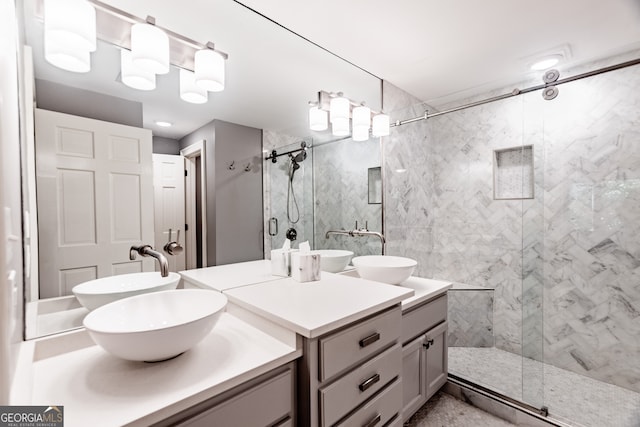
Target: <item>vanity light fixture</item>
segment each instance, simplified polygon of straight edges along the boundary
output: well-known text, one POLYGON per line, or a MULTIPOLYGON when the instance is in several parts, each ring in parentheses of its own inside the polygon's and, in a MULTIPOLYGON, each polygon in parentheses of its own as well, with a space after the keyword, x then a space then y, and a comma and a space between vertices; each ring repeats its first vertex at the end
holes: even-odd
POLYGON ((87 0, 44 0, 44 35, 45 59, 54 66, 73 72, 88 72, 90 68, 90 52, 96 51, 96 10, 87 0))
POLYGON ((372 133, 374 137, 388 136, 390 133, 390 117, 383 113, 379 113, 381 114, 377 114, 373 117, 372 124, 372 133))
POLYGON ((335 136, 344 136, 349 135, 350 101, 343 96, 342 92, 339 92, 336 96, 331 99, 330 104, 329 117, 330 115, 330 121, 332 125, 332 134, 335 136))
POLYGON ((197 104, 207 103, 208 97, 207 91, 196 84, 195 75, 193 72, 184 69, 180 69, 180 98, 187 102, 197 104))
POLYGON ((328 113, 319 108, 316 104, 310 103, 312 104, 309 109, 309 121, 310 129, 316 131, 323 131, 328 129, 328 113))
POLYGON ((41 0, 43 7, 36 7, 37 16, 44 20, 44 39, 45 60, 62 69, 75 72, 89 72, 91 67, 91 52, 97 49, 97 37, 105 42, 130 52, 121 54, 121 81, 127 86, 141 90, 154 90, 156 75, 168 73, 171 65, 190 72, 197 68, 198 89, 194 88, 188 77, 183 77, 181 98, 197 103, 207 103, 207 91, 222 91, 225 86, 225 62, 228 58, 228 54, 215 48, 213 43, 201 43, 156 25, 154 17, 148 16, 145 20, 107 4, 102 0, 41 0), (131 37, 124 39, 123 34, 131 37))
POLYGON ((166 33, 161 29, 155 26, 155 19, 151 17, 147 17, 147 23, 140 23, 134 24, 131 28, 131 50, 132 60, 135 65, 145 70, 158 74, 165 74, 169 72, 170 60, 169 39, 166 33))
POLYGON ((353 121, 352 125, 353 129, 352 138, 355 141, 365 141, 369 139, 369 130, 371 123, 371 109, 363 105, 356 107, 352 110, 353 121))
POLYGON ((219 92, 224 90, 225 84, 225 59, 219 52, 215 51, 213 43, 208 43, 207 48, 196 51, 194 59, 194 70, 196 83, 205 90, 213 92, 219 92))
POLYGON ((122 48, 121 53, 121 79, 124 84, 132 88, 146 91, 155 89, 156 85, 156 74, 150 71, 143 69, 132 62, 131 51, 122 48))
POLYGON ((370 133, 377 137, 389 135, 390 127, 390 119, 388 115, 374 111, 362 103, 357 103, 343 96, 342 92, 334 93, 319 90, 317 102, 309 102, 309 123, 311 130, 321 131, 327 129, 326 116, 328 111, 334 137, 335 136, 348 136, 351 132, 353 141, 365 141, 369 139, 370 133))

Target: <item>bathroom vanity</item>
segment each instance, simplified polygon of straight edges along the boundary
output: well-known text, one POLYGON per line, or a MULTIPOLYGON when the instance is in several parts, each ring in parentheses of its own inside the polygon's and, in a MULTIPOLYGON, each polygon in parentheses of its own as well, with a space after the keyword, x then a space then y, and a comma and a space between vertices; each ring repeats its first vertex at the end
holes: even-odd
POLYGON ((338 274, 323 272, 320 281, 303 283, 270 275, 270 261, 254 261, 182 272, 184 286, 204 288, 224 293, 230 302, 214 330, 197 346, 174 359, 159 363, 128 362, 110 355, 92 342, 85 330, 79 330, 23 343, 20 366, 12 401, 16 404, 64 405, 67 426, 158 425, 210 426, 231 419, 244 426, 294 426, 372 425, 401 426, 446 380, 446 291, 452 284, 412 277, 399 287, 353 277, 354 273, 338 274))
MULTIPOLYGON (((446 314, 446 291, 451 287, 450 283, 412 277, 400 286, 387 285, 358 278, 354 270, 340 274, 322 273, 322 280, 315 282, 299 283, 290 278, 270 277, 265 281, 246 286, 229 287, 224 276, 231 273, 230 265, 182 272, 185 287, 209 288, 223 292, 229 298, 231 312, 247 321, 257 324, 272 323, 296 332, 301 340, 302 356, 297 362, 297 400, 298 426, 362 425, 399 426, 427 401, 447 380, 446 314)), ((235 265, 248 281, 264 273, 270 268, 267 260, 235 265)))

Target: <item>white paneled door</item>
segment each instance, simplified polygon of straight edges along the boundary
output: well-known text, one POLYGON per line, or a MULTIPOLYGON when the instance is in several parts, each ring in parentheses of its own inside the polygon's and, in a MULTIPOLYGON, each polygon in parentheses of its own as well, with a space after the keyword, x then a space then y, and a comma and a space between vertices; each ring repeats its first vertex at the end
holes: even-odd
MULTIPOLYGON (((179 242, 184 249, 185 247, 185 170, 184 157, 177 155, 153 154, 155 217, 155 249, 161 251, 163 247, 169 240, 169 230, 172 230, 171 241, 176 241, 179 232, 179 242)), ((173 256, 163 251, 168 260, 170 271, 178 272, 185 269, 185 250, 173 256)))
POLYGON ((129 261, 129 247, 134 244, 154 244, 154 212, 152 156, 152 134, 149 130, 90 119, 45 110, 35 109, 37 194, 38 202, 40 281, 40 298, 48 298, 70 294, 74 285, 88 280, 119 274, 154 270, 154 260, 150 258, 129 261))

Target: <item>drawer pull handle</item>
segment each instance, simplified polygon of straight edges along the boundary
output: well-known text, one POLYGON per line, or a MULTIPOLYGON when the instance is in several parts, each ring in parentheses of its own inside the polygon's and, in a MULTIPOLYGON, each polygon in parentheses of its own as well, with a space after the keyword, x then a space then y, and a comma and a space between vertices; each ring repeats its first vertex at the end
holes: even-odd
POLYGON ((360 340, 359 343, 360 347, 363 348, 379 340, 380 338, 380 334, 376 332, 360 340))
POLYGON ((358 386, 361 392, 364 392, 380 380, 380 376, 379 374, 375 374, 363 382, 358 386))
POLYGON ((379 423, 381 420, 381 415, 379 414, 374 417, 374 418, 364 425, 362 426, 365 427, 372 427, 379 423))

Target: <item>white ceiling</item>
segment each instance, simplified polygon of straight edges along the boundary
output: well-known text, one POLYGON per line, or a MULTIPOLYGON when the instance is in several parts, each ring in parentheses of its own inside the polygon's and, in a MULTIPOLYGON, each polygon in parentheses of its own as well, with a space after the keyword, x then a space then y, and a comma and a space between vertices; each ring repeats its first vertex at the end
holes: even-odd
MULTIPOLYGON (((353 100, 364 101, 374 109, 380 109, 380 78, 387 80, 424 101, 436 105, 496 87, 503 87, 530 77, 529 64, 537 54, 569 46, 570 56, 560 68, 640 48, 640 0, 539 0, 534 2, 519 0, 397 0, 393 2, 378 0, 328 0, 312 2, 297 0, 241 0, 243 4, 324 48, 317 47, 232 0, 195 0, 179 3, 172 0, 102 0, 108 4, 142 18, 152 14, 159 25, 204 44, 212 40, 220 50, 230 53, 227 63, 227 86, 224 92, 211 94, 208 104, 192 105, 178 99, 176 73, 158 77, 158 89, 150 93, 129 89, 118 82, 119 66, 116 50, 92 54, 92 71, 86 75, 64 72, 46 63, 38 49, 34 49, 37 77, 144 102, 144 126, 153 130, 155 135, 178 138, 215 118, 299 136, 310 134, 306 127, 307 102, 315 99, 318 90, 342 91, 353 100), (176 123, 170 130, 158 128, 152 121, 161 119, 176 123)), ((26 39, 37 45, 43 36, 37 32, 39 23, 26 39)), ((24 0, 28 4, 37 0, 24 0)))
POLYGON ((572 56, 562 66, 573 65, 640 48, 640 1, 636 0, 485 0, 481 1, 467 0, 326 0, 313 2, 296 0, 240 0, 245 4, 327 49, 427 102, 438 104, 438 98, 452 99, 450 95, 470 89, 474 92, 487 85, 504 85, 524 79, 529 72, 530 60, 540 54, 568 44, 572 56))

